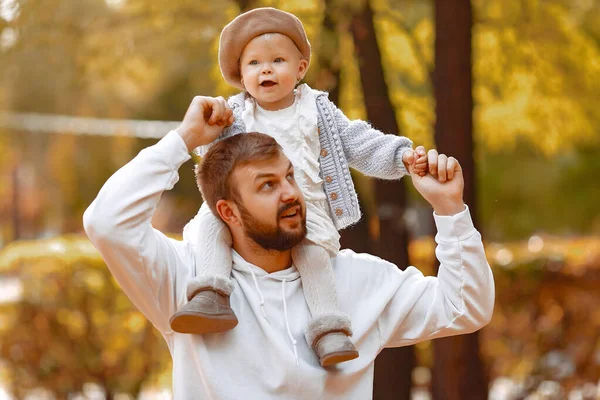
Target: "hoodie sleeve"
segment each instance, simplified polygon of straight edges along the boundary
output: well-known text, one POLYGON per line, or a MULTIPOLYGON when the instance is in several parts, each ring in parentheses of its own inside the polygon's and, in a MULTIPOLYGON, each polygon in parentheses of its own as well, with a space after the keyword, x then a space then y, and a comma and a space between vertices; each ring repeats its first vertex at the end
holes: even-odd
POLYGON ((495 294, 493 275, 486 258, 480 233, 474 228, 468 208, 453 216, 434 216, 438 232, 436 236, 436 256, 440 263, 437 277, 426 277, 414 267, 409 267, 404 272, 397 269, 388 271, 389 276, 385 280, 391 289, 389 300, 378 320, 378 329, 382 347, 398 347, 436 338, 474 332, 488 324, 492 316, 495 294))
POLYGON ((177 310, 177 304, 184 301, 187 278, 190 272, 193 251, 186 244, 170 239, 152 227, 151 220, 163 191, 172 189, 179 178, 178 170, 181 165, 190 158, 182 138, 172 131, 156 144, 143 150, 131 161, 116 172, 104 185, 96 198, 84 213, 84 228, 91 241, 101 254, 111 272, 125 293, 146 317, 162 332, 170 332, 169 318, 177 310))

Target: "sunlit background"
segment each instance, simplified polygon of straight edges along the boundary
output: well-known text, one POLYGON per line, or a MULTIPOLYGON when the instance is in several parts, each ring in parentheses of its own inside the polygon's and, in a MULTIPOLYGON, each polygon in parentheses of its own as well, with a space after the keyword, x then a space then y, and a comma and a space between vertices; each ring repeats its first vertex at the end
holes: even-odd
MULTIPOLYGON (((468 9, 473 14, 470 26, 448 24, 450 38, 455 29, 472 29, 471 52, 465 57, 458 43, 436 50, 436 10, 445 0, 222 0, 0 0, 0 399, 171 399, 171 360, 162 338, 122 293, 82 230, 82 215, 110 174, 176 126, 194 95, 228 96, 236 92, 222 80, 216 60, 220 29, 242 10, 271 5, 294 13, 304 22, 314 53, 306 83, 327 92, 349 117, 368 119, 378 128, 410 137, 416 145, 435 146, 439 137, 456 138, 458 149, 473 147, 472 204, 496 279, 496 306, 493 321, 469 342, 421 343, 398 356, 398 380, 375 379, 375 398, 413 399, 466 398, 452 391, 442 376, 451 372, 465 385, 471 385, 460 366, 473 364, 481 373, 481 383, 489 399, 600 399, 600 89, 600 1, 589 0, 456 1, 456 11, 468 9), (436 129, 436 96, 453 82, 436 81, 436 51, 464 58, 473 75, 463 84, 473 95, 472 132, 436 129), (368 57, 361 39, 372 30, 379 58, 368 57), (456 354, 456 360, 442 362, 441 354, 456 354), (375 97, 381 114, 372 112, 375 97)), ((354 175, 365 216, 360 225, 343 234, 343 245, 390 258, 384 248, 408 249, 409 262, 429 274, 435 274, 433 231, 430 210, 406 183, 388 187, 358 174, 354 175), (385 194, 402 198, 393 227, 408 235, 388 238, 383 212, 385 194)), ((153 221, 155 227, 176 237, 202 202, 193 178, 191 161, 180 169, 181 179, 173 191, 164 194, 153 221)), ((466 98, 455 95, 456 104, 469 104, 466 98)), ((396 368, 388 359, 378 364, 396 368)))

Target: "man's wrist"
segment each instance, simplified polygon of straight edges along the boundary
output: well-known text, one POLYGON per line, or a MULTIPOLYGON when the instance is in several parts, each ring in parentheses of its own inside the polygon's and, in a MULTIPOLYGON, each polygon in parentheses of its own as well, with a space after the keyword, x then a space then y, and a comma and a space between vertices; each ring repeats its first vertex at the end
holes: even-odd
POLYGON ((172 130, 153 146, 159 154, 161 154, 160 158, 165 162, 172 166, 175 169, 179 169, 180 166, 191 158, 190 154, 185 143, 175 130, 172 130))
POLYGON ((458 201, 450 201, 442 202, 433 206, 435 214, 439 216, 452 216, 457 214, 465 210, 465 205, 462 199, 458 201))
POLYGON ((193 150, 200 145, 196 143, 197 141, 195 135, 191 134, 188 130, 183 129, 182 127, 179 127, 174 130, 183 140, 189 152, 193 151, 193 150))

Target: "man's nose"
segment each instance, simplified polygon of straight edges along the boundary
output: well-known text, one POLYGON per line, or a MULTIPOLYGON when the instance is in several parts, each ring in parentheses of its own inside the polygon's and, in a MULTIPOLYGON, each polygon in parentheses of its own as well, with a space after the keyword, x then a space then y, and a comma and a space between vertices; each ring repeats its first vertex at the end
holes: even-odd
POLYGON ((282 201, 286 203, 291 202, 297 201, 300 195, 300 191, 299 191, 298 187, 289 182, 286 182, 284 186, 282 191, 281 196, 282 201))

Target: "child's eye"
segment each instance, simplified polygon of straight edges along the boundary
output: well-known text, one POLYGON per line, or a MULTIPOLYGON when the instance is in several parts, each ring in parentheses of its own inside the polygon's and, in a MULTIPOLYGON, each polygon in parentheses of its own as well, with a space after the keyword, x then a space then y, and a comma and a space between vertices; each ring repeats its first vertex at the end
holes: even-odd
POLYGON ((283 59, 279 57, 275 59, 274 62, 279 63, 279 62, 283 62, 283 59))
POLYGON ((249 65, 257 65, 258 63, 258 61, 257 60, 253 60, 249 62, 249 65))

